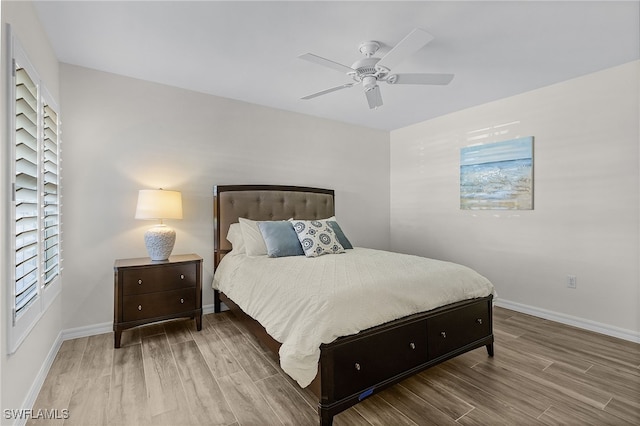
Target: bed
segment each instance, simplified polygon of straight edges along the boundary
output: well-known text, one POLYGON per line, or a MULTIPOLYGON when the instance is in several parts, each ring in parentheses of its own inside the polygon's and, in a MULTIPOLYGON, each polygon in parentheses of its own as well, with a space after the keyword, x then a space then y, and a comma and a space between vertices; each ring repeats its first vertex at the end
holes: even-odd
MULTIPOLYGON (((265 346, 280 356, 282 368, 302 386, 307 386, 318 398, 318 409, 321 426, 331 425, 335 415, 373 394, 429 367, 485 345, 489 356, 493 356, 492 286, 489 292, 486 286, 480 292, 478 283, 462 284, 469 288, 458 295, 447 295, 444 302, 430 301, 420 310, 420 306, 410 308, 418 311, 357 330, 344 331, 336 339, 325 333, 320 339, 312 376, 308 369, 299 373, 287 360, 296 359, 297 354, 290 355, 291 345, 282 337, 281 332, 261 315, 262 307, 257 308, 235 289, 242 289, 239 285, 223 287, 238 300, 219 290, 214 278, 215 311, 220 313, 221 303, 225 304, 265 346), (262 320, 265 326, 246 312, 262 320)), ((334 190, 307 187, 260 185, 226 185, 214 187, 214 257, 215 275, 237 275, 240 280, 251 281, 250 268, 262 267, 260 274, 267 273, 267 269, 294 268, 302 261, 291 258, 275 259, 235 255, 227 238, 230 226, 243 218, 259 221, 285 221, 289 219, 317 220, 335 217, 334 190), (271 268, 269 262, 279 267, 271 268)), ((355 247, 344 254, 319 256, 305 263, 321 270, 342 268, 344 264, 372 256, 377 259, 402 257, 402 261, 419 262, 416 256, 400 255, 355 247)), ((280 323, 296 317, 286 328, 296 328, 301 321, 294 314, 296 302, 283 302, 288 291, 278 293, 278 287, 267 287, 266 274, 259 298, 264 300, 286 316, 279 318, 280 323)), ((447 271, 451 268, 468 269, 460 265, 448 264, 443 266, 447 271)), ((379 303, 380 311, 386 312, 384 299, 379 303)), ((339 325, 346 321, 337 315, 339 325)), ((422 263, 436 261, 420 258, 422 263)), ((279 283, 280 276, 270 280, 279 283)), ((376 294, 391 294, 376 290, 376 294)), ((390 299, 389 305, 398 304, 390 299)), ((317 318, 327 317, 321 313, 317 318)))

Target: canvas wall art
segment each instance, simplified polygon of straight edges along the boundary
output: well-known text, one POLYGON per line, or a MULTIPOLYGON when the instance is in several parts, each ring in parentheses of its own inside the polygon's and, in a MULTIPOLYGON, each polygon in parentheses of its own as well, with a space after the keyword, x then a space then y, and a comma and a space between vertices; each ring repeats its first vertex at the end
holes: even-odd
POLYGON ((524 137, 501 142, 465 147, 461 149, 460 160, 460 208, 466 210, 483 209, 510 210, 533 210, 533 137, 524 137))

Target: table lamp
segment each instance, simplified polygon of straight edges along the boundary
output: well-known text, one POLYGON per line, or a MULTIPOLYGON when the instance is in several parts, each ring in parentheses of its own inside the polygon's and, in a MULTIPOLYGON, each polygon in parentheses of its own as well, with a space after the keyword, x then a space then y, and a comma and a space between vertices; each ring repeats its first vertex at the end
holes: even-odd
POLYGON ((155 220, 159 220, 160 224, 154 226, 146 231, 144 235, 145 243, 149 256, 153 261, 167 260, 172 252, 174 246, 176 235, 175 231, 163 223, 163 219, 182 219, 182 200, 180 191, 156 190, 139 190, 135 219, 155 220))

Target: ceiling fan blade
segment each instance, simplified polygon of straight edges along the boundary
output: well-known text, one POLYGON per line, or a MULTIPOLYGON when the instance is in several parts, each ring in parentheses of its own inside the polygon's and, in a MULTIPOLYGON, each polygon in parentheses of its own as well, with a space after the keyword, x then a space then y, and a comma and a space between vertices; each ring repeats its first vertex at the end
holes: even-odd
POLYGON ((347 66, 333 61, 310 53, 302 54, 298 58, 327 67, 334 69, 343 73, 353 72, 354 70, 347 66))
POLYGON ((415 28, 380 60, 376 65, 376 67, 383 67, 389 70, 399 63, 434 39, 434 36, 419 28, 415 28))
POLYGON ((339 86, 324 90, 307 96, 301 98, 301 99, 306 100, 310 99, 326 94, 343 89, 351 87, 356 84, 355 82, 353 83, 349 83, 339 86))
POLYGON ((450 83, 455 76, 452 74, 440 74, 420 73, 410 74, 396 74, 392 76, 387 80, 389 84, 413 84, 436 85, 446 85, 450 83))
POLYGON ((376 86, 369 90, 365 91, 365 93, 370 109, 374 109, 378 107, 383 105, 383 103, 379 86, 376 86))

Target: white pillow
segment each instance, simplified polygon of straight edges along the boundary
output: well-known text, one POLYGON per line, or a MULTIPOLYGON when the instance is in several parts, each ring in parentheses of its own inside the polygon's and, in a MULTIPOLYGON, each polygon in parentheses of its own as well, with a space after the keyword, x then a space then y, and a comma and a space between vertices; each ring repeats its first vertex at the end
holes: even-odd
POLYGON ((246 254, 250 256, 258 256, 267 255, 267 248, 260 230, 257 224, 259 222, 243 218, 239 218, 239 221, 245 245, 246 254))
POLYGON ((293 220, 292 223, 303 249, 306 257, 317 257, 326 254, 344 253, 345 251, 343 247, 338 240, 332 228, 327 222, 327 220, 316 220, 312 221, 298 220, 293 220))
POLYGON ((230 225, 228 233, 226 238, 232 245, 232 249, 234 253, 242 254, 246 253, 244 238, 241 229, 241 225, 238 223, 234 223, 230 225))

